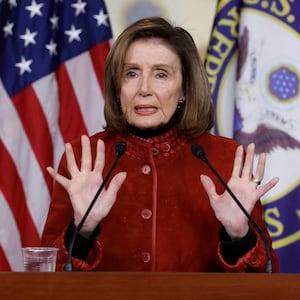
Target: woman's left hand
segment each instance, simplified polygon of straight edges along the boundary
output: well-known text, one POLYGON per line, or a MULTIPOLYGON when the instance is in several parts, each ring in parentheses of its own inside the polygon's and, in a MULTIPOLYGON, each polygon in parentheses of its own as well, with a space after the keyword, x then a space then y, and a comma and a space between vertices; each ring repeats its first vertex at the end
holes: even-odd
MULTIPOLYGON (((257 201, 267 192, 276 185, 280 178, 275 177, 265 184, 260 186, 259 185, 263 178, 264 174, 266 158, 264 153, 260 154, 259 156, 255 174, 253 172, 255 148, 254 142, 247 146, 245 161, 243 159, 244 151, 241 145, 236 150, 232 174, 227 184, 237 198, 250 215, 257 201)), ((240 239, 247 234, 249 228, 248 219, 235 202, 227 191, 220 195, 216 193, 216 188, 211 178, 205 175, 201 175, 201 181, 209 197, 210 203, 215 213, 217 219, 222 223, 232 240, 240 239)))

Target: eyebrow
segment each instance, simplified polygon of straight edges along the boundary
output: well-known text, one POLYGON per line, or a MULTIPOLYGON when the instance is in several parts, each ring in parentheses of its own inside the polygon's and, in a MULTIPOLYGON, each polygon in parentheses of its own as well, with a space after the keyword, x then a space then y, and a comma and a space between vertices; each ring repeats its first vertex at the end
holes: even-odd
MULTIPOLYGON (((160 69, 165 68, 174 70, 175 68, 174 69, 173 65, 160 64, 156 64, 152 66, 152 67, 160 69)), ((124 66, 124 68, 138 68, 139 66, 139 64, 137 63, 126 63, 125 61, 124 66)))

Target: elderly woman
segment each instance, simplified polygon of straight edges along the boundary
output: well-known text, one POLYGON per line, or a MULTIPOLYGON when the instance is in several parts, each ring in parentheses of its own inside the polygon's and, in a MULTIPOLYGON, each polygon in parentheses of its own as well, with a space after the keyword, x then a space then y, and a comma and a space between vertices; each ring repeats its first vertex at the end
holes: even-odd
POLYGON ((63 270, 67 261, 69 252, 74 270, 124 271, 229 272, 265 272, 267 262, 266 242, 269 246, 274 270, 278 270, 278 261, 272 249, 269 235, 262 219, 262 208, 259 199, 278 182, 278 177, 261 186, 257 184, 263 177, 265 165, 265 155, 261 154, 254 168, 254 144, 250 144, 246 150, 231 139, 214 136, 208 132, 213 124, 214 115, 208 81, 195 44, 189 33, 181 27, 174 26, 164 19, 157 17, 141 19, 125 29, 115 42, 107 59, 105 73, 105 107, 106 129, 90 137, 82 136, 80 140, 65 144, 65 151, 57 172, 49 166, 48 171, 55 180, 53 196, 42 239, 42 245, 59 247, 57 270, 63 270), (217 170, 246 211, 242 211, 206 163, 198 159, 191 151, 192 144, 199 144, 207 154, 207 159, 217 170), (105 176, 115 160, 115 146, 120 140, 127 144, 126 153, 121 157, 112 174, 111 179, 99 195, 95 195, 105 176), (247 212, 264 233, 265 240, 247 216, 247 212), (97 199, 89 214, 85 214, 93 198, 97 199))

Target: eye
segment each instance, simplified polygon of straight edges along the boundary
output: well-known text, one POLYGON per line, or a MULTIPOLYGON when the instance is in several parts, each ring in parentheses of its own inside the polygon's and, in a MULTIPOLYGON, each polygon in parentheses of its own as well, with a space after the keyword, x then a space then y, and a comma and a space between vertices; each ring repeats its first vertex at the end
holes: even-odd
POLYGON ((137 76, 137 72, 132 70, 127 71, 125 73, 125 77, 129 78, 133 78, 137 76))
POLYGON ((163 79, 167 77, 168 77, 166 73, 164 72, 160 72, 156 74, 155 77, 160 78, 158 79, 163 79))

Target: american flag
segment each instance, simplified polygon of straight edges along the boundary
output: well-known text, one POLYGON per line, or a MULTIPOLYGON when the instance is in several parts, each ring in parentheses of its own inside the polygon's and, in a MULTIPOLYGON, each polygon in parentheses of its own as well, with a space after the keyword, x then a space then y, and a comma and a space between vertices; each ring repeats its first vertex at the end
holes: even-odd
POLYGON ((103 75, 105 60, 110 47, 112 36, 108 14, 104 2, 100 0, 54 0, 50 1, 34 0, 0 0, 0 143, 0 271, 19 271, 22 267, 21 246, 38 246, 47 214, 53 181, 45 170, 47 166, 57 166, 64 148, 64 143, 78 137, 83 133, 92 134, 103 129, 104 124, 103 109, 103 75))

